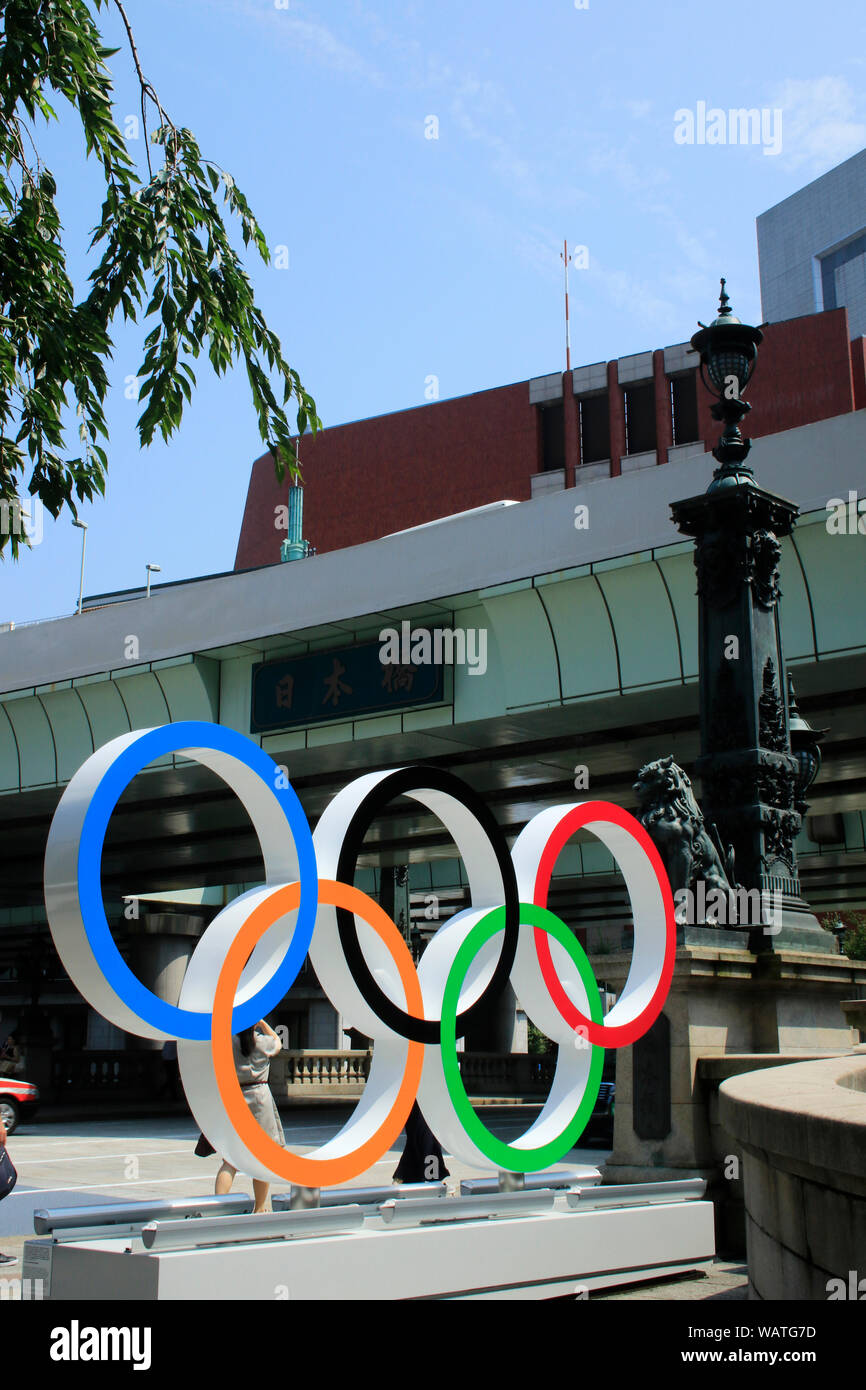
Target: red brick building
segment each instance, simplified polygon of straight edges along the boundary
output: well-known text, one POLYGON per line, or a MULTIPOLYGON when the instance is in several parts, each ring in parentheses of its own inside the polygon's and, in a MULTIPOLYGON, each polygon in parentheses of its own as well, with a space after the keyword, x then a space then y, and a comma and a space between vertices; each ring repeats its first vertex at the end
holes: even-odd
MULTIPOLYGON (((503 499, 519 500, 597 476, 617 476, 638 467, 662 465, 671 457, 710 450, 720 430, 710 417, 710 396, 698 380, 697 357, 685 343, 334 427, 303 440, 304 536, 319 553, 369 541, 394 532, 503 499)), ((748 395, 754 409, 744 422, 744 433, 758 438, 866 407, 866 338, 849 341, 847 311, 840 308, 765 326, 758 370, 748 395)), ((287 501, 287 484, 277 485, 270 453, 253 464, 234 568, 246 569, 279 562, 284 531, 274 525, 278 508, 287 501)))

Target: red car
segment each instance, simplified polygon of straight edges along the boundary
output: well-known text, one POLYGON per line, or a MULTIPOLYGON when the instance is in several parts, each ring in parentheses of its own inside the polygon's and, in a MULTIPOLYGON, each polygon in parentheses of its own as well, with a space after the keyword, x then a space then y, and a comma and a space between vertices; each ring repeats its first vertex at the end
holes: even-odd
POLYGON ((26 1120, 32 1119, 38 1109, 39 1093, 38 1089, 34 1084, 8 1076, 0 1076, 0 1119, 9 1134, 14 1132, 22 1117, 26 1120))

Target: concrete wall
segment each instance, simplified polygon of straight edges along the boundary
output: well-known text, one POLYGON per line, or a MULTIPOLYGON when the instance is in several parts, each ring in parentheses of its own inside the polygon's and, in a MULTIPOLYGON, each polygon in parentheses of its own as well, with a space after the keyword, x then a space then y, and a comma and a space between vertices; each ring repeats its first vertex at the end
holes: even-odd
MULTIPOLYGON (((542 434, 539 405, 563 402, 565 409, 565 487, 581 481, 580 448, 575 395, 597 380, 591 368, 577 368, 573 374, 558 374, 361 421, 334 426, 301 441, 306 537, 321 553, 358 544, 501 499, 526 500, 531 496, 532 480, 542 467, 542 434)), ((755 378, 747 393, 754 409, 744 422, 744 434, 756 439, 849 412, 854 408, 851 347, 844 308, 767 327, 755 378)), ((609 362, 606 369, 610 439, 609 475, 627 473, 624 392, 636 382, 655 383, 657 462, 666 464, 671 440, 670 374, 695 367, 696 355, 668 347, 609 362)), ((287 503, 288 480, 278 485, 269 452, 253 464, 235 563, 236 570, 278 563, 283 532, 275 529, 275 509, 287 503)), ((711 396, 698 382, 698 436, 711 450, 721 431, 710 415, 711 396)))
MULTIPOLYGON (((526 501, 530 496, 530 477, 539 470, 539 415, 529 402, 526 382, 328 429, 315 438, 306 437, 300 442, 304 481, 304 535, 321 552, 350 546, 503 498, 526 501)), ((279 561, 284 532, 274 529, 274 508, 287 501, 287 485, 276 483, 272 458, 268 452, 253 465, 236 560, 238 570, 279 561)))
POLYGON ((719 1092, 719 1121, 742 1149, 750 1291, 752 1298, 782 1300, 866 1299, 866 1055, 861 1048, 856 1054, 751 1073, 724 1081, 719 1092))

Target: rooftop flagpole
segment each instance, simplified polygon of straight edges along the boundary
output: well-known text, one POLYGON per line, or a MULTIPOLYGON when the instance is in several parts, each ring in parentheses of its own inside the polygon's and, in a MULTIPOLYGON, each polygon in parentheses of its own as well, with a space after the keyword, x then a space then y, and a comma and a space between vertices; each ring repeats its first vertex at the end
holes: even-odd
POLYGON ((571 371, 570 325, 569 320, 569 290, 568 273, 569 257, 567 239, 564 242, 564 250, 560 254, 561 258, 564 262, 565 306, 566 350, 566 370, 571 371))

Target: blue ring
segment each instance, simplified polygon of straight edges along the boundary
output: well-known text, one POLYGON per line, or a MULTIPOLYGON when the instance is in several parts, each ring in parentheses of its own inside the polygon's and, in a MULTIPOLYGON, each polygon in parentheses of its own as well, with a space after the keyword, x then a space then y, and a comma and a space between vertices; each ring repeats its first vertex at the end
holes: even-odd
POLYGON ((318 901, 318 873, 311 831, 294 789, 276 787, 278 767, 263 750, 242 735, 223 726, 199 721, 183 721, 147 731, 121 752, 97 786, 85 815, 78 850, 78 897, 84 928, 98 965, 116 994, 149 1025, 179 1039, 206 1041, 211 1038, 211 1015, 183 1009, 160 999, 140 982, 120 955, 106 917, 102 895, 101 864, 106 830, 119 798, 137 773, 158 757, 186 749, 205 748, 227 754, 256 773, 272 793, 287 822, 298 856, 301 890, 297 919, 287 953, 271 980, 255 996, 233 1010, 232 1031, 235 1035, 257 1022, 282 999, 294 981, 306 957, 315 924, 318 901))

